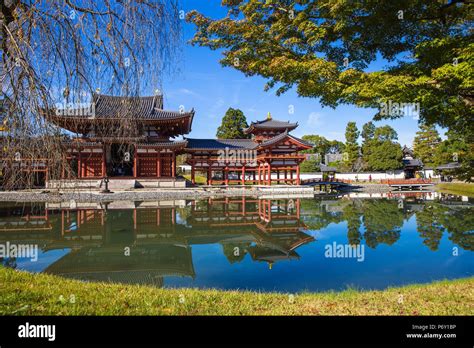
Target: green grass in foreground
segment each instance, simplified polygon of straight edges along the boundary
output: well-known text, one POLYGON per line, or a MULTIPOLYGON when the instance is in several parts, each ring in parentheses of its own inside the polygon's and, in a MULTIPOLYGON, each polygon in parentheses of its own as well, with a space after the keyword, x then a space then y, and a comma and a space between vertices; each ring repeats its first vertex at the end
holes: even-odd
POLYGON ((440 183, 436 185, 436 189, 439 191, 446 192, 451 192, 456 194, 462 194, 470 196, 474 196, 474 183, 440 183))
POLYGON ((271 293, 186 289, 159 289, 146 286, 99 283, 88 283, 42 274, 32 274, 0 267, 0 315, 190 315, 474 315, 474 277, 451 281, 442 281, 426 285, 414 285, 398 288, 392 288, 382 291, 365 291, 347 290, 342 292, 304 293, 295 295, 271 293), (74 303, 69 302, 72 296, 76 299, 74 303))

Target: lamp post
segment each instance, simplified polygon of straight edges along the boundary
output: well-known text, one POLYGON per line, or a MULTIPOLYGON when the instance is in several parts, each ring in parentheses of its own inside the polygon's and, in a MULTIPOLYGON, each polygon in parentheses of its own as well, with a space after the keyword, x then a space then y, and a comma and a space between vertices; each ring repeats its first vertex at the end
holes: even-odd
POLYGON ((102 181, 105 185, 105 186, 103 190, 101 190, 101 193, 105 193, 105 194, 109 193, 113 193, 109 190, 108 185, 109 181, 110 181, 108 177, 109 176, 105 176, 102 181))

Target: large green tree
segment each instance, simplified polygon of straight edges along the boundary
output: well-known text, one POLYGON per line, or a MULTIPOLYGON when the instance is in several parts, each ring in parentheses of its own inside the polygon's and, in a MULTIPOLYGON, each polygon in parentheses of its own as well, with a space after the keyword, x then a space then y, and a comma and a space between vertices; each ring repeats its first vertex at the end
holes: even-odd
POLYGON ((375 128, 373 139, 367 140, 366 150, 367 168, 371 170, 379 171, 394 170, 402 167, 402 163, 403 153, 400 144, 396 142, 398 137, 396 132, 390 125, 375 128))
POLYGON ((368 158, 370 154, 370 142, 374 137, 375 130, 376 128, 373 122, 367 122, 367 123, 363 125, 362 131, 361 134, 362 140, 362 144, 361 148, 362 156, 363 161, 366 168, 367 169, 368 158))
POLYGON ((229 108, 226 112, 222 119, 221 125, 219 126, 217 131, 216 136, 221 139, 244 139, 249 137, 249 135, 245 134, 243 130, 248 127, 248 124, 245 116, 241 110, 237 109, 229 108))
POLYGON ((337 140, 329 140, 323 136, 317 135, 305 135, 301 138, 313 145, 312 149, 308 150, 308 153, 318 154, 320 161, 323 161, 326 154, 331 154, 342 153, 345 147, 344 143, 337 140))
POLYGON ((355 165, 359 157, 359 149, 358 140, 360 132, 358 130, 355 122, 348 122, 346 128, 345 135, 346 141, 345 146, 344 159, 343 157, 344 164, 352 170, 354 170, 355 165))
POLYGON ((428 124, 436 124, 474 134, 474 123, 472 119, 472 106, 474 102, 474 39, 472 32, 474 13, 472 0, 448 0, 444 1, 422 0, 361 1, 307 0, 223 0, 222 4, 230 10, 225 18, 213 20, 195 11, 189 13, 187 19, 197 27, 192 43, 215 49, 222 49, 221 65, 234 67, 248 75, 259 75, 268 79, 267 88, 278 86, 277 95, 295 86, 299 95, 319 98, 323 105, 336 106, 342 103, 349 103, 378 109, 377 119, 402 117, 404 113, 381 113, 387 103, 413 103, 419 107, 419 116, 421 121, 428 124), (387 61, 383 68, 367 69, 379 56, 387 61))
MULTIPOLYGON (((265 89, 277 87, 276 93, 280 94, 295 86, 298 95, 319 98, 322 104, 334 107, 340 104, 348 103, 377 109, 374 119, 405 117, 407 112, 385 112, 387 104, 400 103, 411 103, 415 110, 412 116, 419 117, 421 123, 439 125, 457 133, 472 149, 474 142, 474 126, 472 108, 474 101, 474 37, 472 33, 474 14, 472 0, 442 0, 343 1, 325 0, 316 1, 300 0, 222 0, 223 5, 229 8, 228 16, 221 19, 211 19, 193 10, 186 17, 198 28, 191 43, 215 49, 222 49, 221 65, 234 67, 248 75, 259 75, 269 79, 265 89), (381 56, 387 63, 381 68, 367 68, 381 56)), ((474 175, 474 162, 466 157, 457 175, 468 180, 474 175)))
POLYGON ((426 125, 422 124, 419 131, 417 132, 413 142, 413 148, 415 157, 421 159, 425 166, 432 166, 436 165, 436 158, 435 154, 438 147, 441 141, 439 134, 435 127, 431 125, 426 125))

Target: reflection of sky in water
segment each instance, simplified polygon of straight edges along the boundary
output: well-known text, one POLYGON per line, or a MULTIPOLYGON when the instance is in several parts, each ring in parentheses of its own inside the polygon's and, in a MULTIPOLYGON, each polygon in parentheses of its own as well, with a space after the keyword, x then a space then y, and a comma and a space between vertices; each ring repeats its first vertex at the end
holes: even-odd
POLYGON ((21 258, 16 260, 17 266, 18 269, 27 270, 33 272, 41 272, 45 269, 51 264, 60 259, 64 256, 70 251, 69 249, 53 250, 48 251, 44 252, 38 248, 38 261, 32 261, 28 258, 21 258))
MULTIPOLYGON (((366 241, 364 222, 360 225, 361 240, 365 253, 363 262, 358 262, 356 258, 325 258, 325 245, 348 244, 348 217, 353 215, 344 215, 348 202, 342 200, 322 204, 312 200, 302 200, 301 218, 307 225, 326 226, 319 229, 305 230, 303 237, 313 236, 314 240, 300 245, 294 250, 299 258, 277 260, 271 265, 265 261, 258 261, 258 256, 267 254, 246 254, 240 262, 231 263, 224 253, 222 240, 232 246, 256 236, 263 237, 263 245, 281 245, 286 233, 268 232, 257 228, 239 227, 232 229, 225 224, 220 228, 205 225, 198 228, 193 225, 196 221, 189 218, 194 214, 198 215, 203 211, 191 213, 189 206, 176 211, 174 225, 168 210, 163 210, 160 225, 155 221, 157 210, 145 210, 137 213, 143 217, 138 226, 147 230, 134 231, 133 210, 112 210, 108 212, 105 225, 101 226, 102 217, 96 216, 98 224, 90 227, 85 220, 78 224, 73 218, 64 225, 67 230, 61 240, 61 214, 50 213, 49 220, 54 227, 38 245, 43 246, 54 241, 49 247, 53 249, 45 252, 38 250, 38 261, 32 262, 28 259, 17 259, 17 269, 39 272, 58 264, 56 271, 74 273, 77 267, 83 274, 138 271, 156 278, 158 273, 164 272, 164 287, 189 287, 294 292, 344 289, 350 286, 365 289, 379 289, 413 283, 424 283, 436 280, 458 278, 474 275, 474 253, 456 245, 448 238, 453 235, 445 230, 435 252, 423 243, 425 238, 418 230, 418 224, 423 224, 421 219, 411 212, 406 214, 397 208, 397 202, 370 202, 369 209, 359 216, 361 222, 370 217, 372 225, 381 230, 394 227, 392 218, 403 224, 398 238, 397 234, 374 233, 371 241, 366 241), (195 278, 165 275, 174 273, 159 260, 161 256, 193 265, 195 278), (137 253, 135 258, 123 258, 123 246, 132 246, 137 253), (155 234, 150 240, 138 239, 138 235, 155 234), (191 250, 191 257, 187 260, 186 253, 178 254, 187 247, 191 250), (375 243, 377 247, 371 248, 365 243, 375 243), (453 256, 453 247, 457 248, 458 256, 453 256), (78 251, 71 255, 71 245, 78 251), (171 250, 172 243, 181 246, 171 250)), ((440 212, 449 217, 454 214, 450 222, 454 229, 472 224, 472 207, 463 207, 462 210, 440 212)), ((456 234, 471 247, 473 231, 456 234)), ((243 252, 255 248, 257 239, 242 247, 243 252)), ((294 206, 289 212, 284 212, 280 217, 295 213, 294 206)), ((421 209, 422 204, 415 203, 412 209, 421 209)), ((272 207, 272 214, 278 214, 277 209, 272 207)), ((223 213, 214 212, 220 219, 223 213)), ((437 234, 427 234, 431 238, 437 234)))

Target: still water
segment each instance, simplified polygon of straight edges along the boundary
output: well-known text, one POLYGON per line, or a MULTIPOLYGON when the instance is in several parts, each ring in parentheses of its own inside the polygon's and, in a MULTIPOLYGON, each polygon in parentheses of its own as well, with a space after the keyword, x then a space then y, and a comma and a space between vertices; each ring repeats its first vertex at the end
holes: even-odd
POLYGON ((158 287, 188 287, 291 292, 337 290, 353 287, 360 289, 381 289, 392 286, 474 276, 474 202, 472 198, 431 193, 365 197, 356 196, 280 199, 226 198, 191 201, 83 203, 51 204, 0 203, 0 243, 4 252, 14 247, 27 246, 37 250, 37 260, 31 255, 0 255, 0 261, 6 266, 33 272, 42 272, 81 280, 154 285, 158 287))

